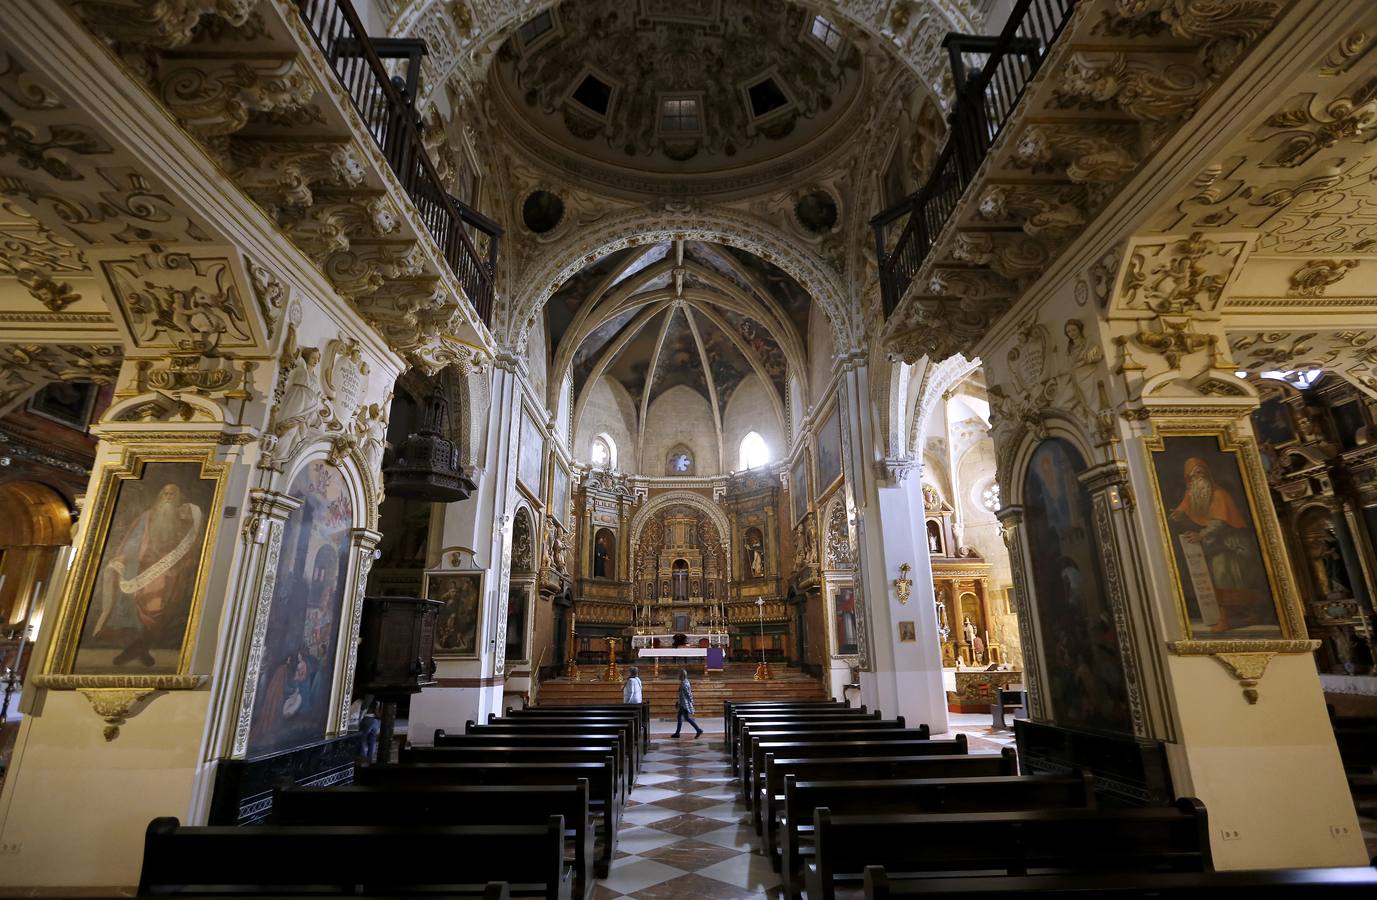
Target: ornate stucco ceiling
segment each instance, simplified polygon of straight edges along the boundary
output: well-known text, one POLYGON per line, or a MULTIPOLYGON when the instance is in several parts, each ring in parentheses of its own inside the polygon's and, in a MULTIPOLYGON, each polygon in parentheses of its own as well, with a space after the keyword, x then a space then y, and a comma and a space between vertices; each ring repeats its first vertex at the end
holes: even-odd
POLYGON ((788 176, 839 151, 873 115, 878 86, 898 77, 910 81, 910 93, 920 85, 895 56, 861 34, 853 38, 846 25, 782 0, 687 0, 671 4, 662 0, 569 0, 529 21, 502 44, 488 77, 489 109, 515 144, 566 175, 625 191, 656 194, 726 192, 788 176))

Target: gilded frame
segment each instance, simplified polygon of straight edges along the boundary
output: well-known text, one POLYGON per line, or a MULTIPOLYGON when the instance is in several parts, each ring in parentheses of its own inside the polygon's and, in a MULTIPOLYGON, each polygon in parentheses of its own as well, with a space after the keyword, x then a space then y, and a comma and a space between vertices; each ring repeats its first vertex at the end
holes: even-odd
MULTIPOLYGON (((475 660, 480 658, 484 638, 486 610, 485 593, 487 580, 485 571, 449 569, 424 571, 421 596, 427 599, 440 599, 431 596, 430 592, 433 583, 436 579, 457 578, 474 582, 476 586, 476 610, 474 630, 474 649, 472 653, 465 653, 450 649, 436 648, 432 655, 438 659, 475 660)), ((437 616, 437 636, 439 627, 439 621, 437 616)), ((445 614, 442 608, 440 615, 445 614)))
POLYGON ((106 463, 100 470, 95 499, 86 512, 90 527, 84 528, 77 560, 64 591, 59 619, 44 667, 44 686, 52 688, 109 688, 136 689, 146 684, 151 689, 168 689, 169 679, 187 675, 195 648, 193 637, 199 627, 224 498, 229 464, 215 461, 215 447, 203 447, 144 449, 127 447, 119 461, 106 463), (76 653, 98 574, 101 548, 105 545, 122 483, 141 480, 146 464, 200 462, 199 479, 215 482, 198 564, 194 591, 174 676, 115 673, 72 674, 76 653))
POLYGON ((1168 555, 1178 616, 1184 639, 1171 642, 1171 649, 1179 655, 1213 655, 1239 680, 1250 703, 1257 702, 1256 684, 1268 659, 1276 653, 1311 653, 1315 644, 1309 639, 1277 518, 1260 514, 1260 502, 1270 503, 1267 484, 1249 422, 1243 425, 1248 434, 1241 434, 1238 422, 1220 422, 1210 425, 1163 422, 1154 422, 1151 433, 1143 438, 1156 513, 1160 537, 1168 555), (1193 633, 1177 563, 1171 549, 1171 534, 1165 510, 1160 508, 1161 490, 1152 453, 1165 451, 1165 437, 1214 437, 1221 452, 1232 454, 1239 464, 1250 520, 1259 539, 1265 570, 1282 635, 1280 639, 1242 639, 1198 637, 1193 633), (1245 672, 1256 671, 1251 678, 1245 672))

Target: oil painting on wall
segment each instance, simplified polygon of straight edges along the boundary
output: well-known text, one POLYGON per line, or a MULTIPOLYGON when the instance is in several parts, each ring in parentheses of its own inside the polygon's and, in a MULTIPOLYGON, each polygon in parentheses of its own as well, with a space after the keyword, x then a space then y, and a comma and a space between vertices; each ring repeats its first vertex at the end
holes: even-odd
POLYGON ((213 512, 216 478, 201 478, 201 462, 147 462, 138 477, 116 481, 102 548, 89 591, 89 600, 74 656, 72 672, 83 674, 172 674, 178 672, 184 643, 198 598, 198 578, 203 566, 207 528, 213 512))
POLYGON ((542 467, 544 452, 543 438, 537 423, 529 411, 523 406, 521 412, 517 472, 518 479, 533 497, 538 497, 541 485, 542 467))
POLYGON ((551 481, 551 494, 549 500, 549 507, 554 518, 567 528, 573 526, 569 519, 570 487, 569 473, 559 461, 552 458, 553 471, 551 481))
POLYGON ((327 727, 343 601, 347 590, 353 505, 340 470, 322 461, 313 461, 295 476, 288 493, 303 504, 289 516, 283 531, 281 549, 247 747, 250 758, 321 740, 327 727))
POLYGON ((819 431, 817 438, 817 464, 818 484, 814 487, 820 496, 840 477, 842 469, 840 421, 839 405, 834 405, 819 431))
POLYGON ((1048 684, 1053 718, 1057 724, 1116 732, 1132 732, 1132 723, 1119 641, 1105 587, 1093 530, 1091 497, 1076 477, 1086 466, 1077 451, 1065 441, 1050 438, 1035 448, 1024 482, 1025 533, 1035 596, 1037 618, 1047 660, 1048 684))
POLYGON ((437 617, 435 644, 435 655, 439 657, 477 658, 483 572, 447 572, 442 573, 428 573, 426 577, 425 595, 428 599, 439 600, 444 604, 437 617))
POLYGON ((796 523, 803 518, 807 511, 809 502, 807 472, 808 456, 805 450, 799 457, 791 470, 789 483, 792 508, 793 523, 796 523))
POLYGON ((526 638, 527 628, 527 613, 530 588, 514 585, 509 588, 507 616, 506 645, 505 658, 508 664, 517 661, 527 660, 526 638))
POLYGON ((1245 488, 1237 452, 1223 450, 1216 435, 1163 436, 1161 447, 1152 453, 1161 510, 1166 518, 1176 576, 1190 636, 1197 639, 1278 639, 1283 636, 1273 588, 1259 538, 1252 501, 1245 488))
POLYGON ((857 607, 854 589, 850 587, 836 588, 833 595, 834 611, 834 623, 836 643, 836 654, 842 656, 859 654, 859 643, 857 617, 857 607))

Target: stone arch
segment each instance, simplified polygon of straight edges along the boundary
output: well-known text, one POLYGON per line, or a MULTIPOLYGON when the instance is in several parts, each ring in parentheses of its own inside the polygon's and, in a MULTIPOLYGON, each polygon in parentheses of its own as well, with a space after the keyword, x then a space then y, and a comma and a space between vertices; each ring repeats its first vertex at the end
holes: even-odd
MULTIPOLYGON (((968 359, 960 354, 956 354, 937 364, 930 363, 916 391, 907 444, 910 453, 920 455, 928 421, 937 405, 948 391, 981 366, 980 358, 968 359)), ((905 403, 907 398, 895 398, 894 403, 905 403)))
POLYGON ((1024 483, 1032 457, 1038 446, 1047 440, 1054 438, 1062 439, 1072 446, 1080 456, 1088 471, 1098 464, 1093 441, 1075 420, 1057 411, 1047 411, 1043 417, 1041 430, 1026 429, 1003 438, 1007 443, 1002 448, 996 439, 997 478, 1004 506, 1024 506, 1024 483))
POLYGON ((639 545, 641 534, 647 522, 659 511, 667 507, 678 505, 690 506, 707 515, 718 530, 719 538, 723 542, 724 568, 723 579, 729 583, 733 577, 731 568, 732 562, 729 544, 731 531, 726 515, 718 506, 702 495, 688 490, 675 490, 658 495, 643 505, 633 516, 631 524, 630 545, 634 551, 639 545))
POLYGON ((823 264, 815 254, 801 250, 797 242, 771 223, 741 211, 719 206, 689 206, 682 209, 638 209, 610 218, 547 249, 540 264, 532 267, 515 291, 506 318, 506 341, 524 353, 527 330, 534 325, 536 315, 562 283, 584 267, 613 252, 629 247, 678 239, 726 244, 755 254, 792 276, 822 309, 836 332, 839 349, 846 350, 860 343, 859 324, 846 299, 848 295, 841 277, 823 264))
POLYGON ((65 498, 56 490, 42 483, 31 481, 12 481, 0 485, 0 507, 8 512, 0 520, 0 548, 9 548, 65 545, 71 543, 73 520, 65 498))

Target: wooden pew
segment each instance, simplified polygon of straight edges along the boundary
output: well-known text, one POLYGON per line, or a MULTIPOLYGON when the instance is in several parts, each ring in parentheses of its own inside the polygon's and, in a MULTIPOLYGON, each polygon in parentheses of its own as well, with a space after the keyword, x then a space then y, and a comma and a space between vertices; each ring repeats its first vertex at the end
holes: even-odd
MULTIPOLYGON (((968 755, 966 735, 958 733, 954 739, 903 741, 858 741, 839 743, 765 742, 757 746, 761 756, 761 764, 752 774, 754 804, 751 808, 759 832, 763 835, 773 826, 773 817, 777 816, 782 808, 784 783, 780 768, 773 761, 787 759, 799 760, 843 757, 848 758, 958 756, 968 755)), ((1011 757, 1017 752, 1009 748, 1011 757)))
POLYGON ((1193 798, 1183 798, 1173 807, 1073 810, 1068 809, 974 813, 834 816, 827 807, 815 810, 815 859, 806 866, 805 885, 810 900, 834 900, 837 881, 859 883, 866 866, 878 865, 890 870, 920 875, 924 872, 1027 875, 1040 873, 1097 871, 1102 873, 1199 872, 1212 870, 1207 817, 1203 804, 1193 798))
POLYGON ((595 841, 587 779, 580 779, 576 785, 508 786, 378 786, 292 787, 275 791, 273 824, 287 826, 314 825, 380 825, 399 826, 472 825, 545 825, 553 815, 561 816, 573 851, 574 897, 585 898, 593 891, 595 841))
POLYGON ((537 725, 544 724, 573 724, 595 726, 604 726, 625 725, 630 726, 629 745, 634 751, 637 767, 644 754, 644 738, 639 717, 634 713, 582 714, 577 713, 562 715, 517 711, 514 715, 499 717, 493 714, 489 715, 488 724, 537 725))
MULTIPOLYGON (((768 701, 739 701, 723 700, 723 730, 727 747, 731 748, 734 735, 733 720, 737 712, 773 710, 802 710, 811 709, 818 710, 832 708, 852 708, 845 701, 818 700, 768 701)), ((854 710, 862 713, 866 712, 866 708, 862 706, 854 710)))
POLYGON ((747 754, 750 734, 766 731, 778 731, 817 732, 845 729, 903 729, 908 726, 903 717, 892 719, 882 719, 876 714, 861 717, 843 716, 822 719, 809 717, 791 718, 784 717, 741 721, 738 726, 736 742, 732 754, 734 775, 743 775, 751 758, 747 754))
POLYGON ((406 747, 401 750, 398 761, 404 763, 426 764, 441 763, 526 762, 603 762, 613 767, 615 782, 619 785, 618 799, 624 802, 634 783, 634 778, 621 767, 617 757, 607 744, 559 746, 552 747, 524 746, 517 740, 509 740, 506 745, 491 747, 465 746, 430 747, 424 748, 406 747))
POLYGON ((638 724, 628 718, 592 720, 575 717, 554 717, 515 719, 505 719, 490 713, 486 724, 473 723, 473 727, 466 726, 466 733, 478 733, 484 729, 494 730, 504 728, 516 733, 581 733, 614 733, 622 735, 628 762, 636 773, 640 771, 642 751, 637 730, 638 724), (567 732, 561 729, 572 729, 567 732))
POLYGON ((395 826, 214 826, 184 827, 174 818, 155 818, 147 828, 138 896, 251 896, 255 895, 392 896, 399 893, 452 897, 483 897, 490 881, 507 881, 512 895, 570 900, 574 871, 564 863, 564 824, 557 815, 542 825, 511 825, 403 827, 395 826))
MULTIPOLYGON (((868 755, 845 756, 837 755, 790 758, 767 755, 765 767, 765 783, 774 789, 768 803, 761 803, 753 813, 753 821, 762 837, 771 838, 764 826, 766 814, 774 815, 776 822, 783 803, 783 783, 788 774, 796 774, 800 780, 872 780, 930 778, 955 778, 1009 776, 1018 774, 1016 753, 1013 748, 1005 748, 998 754, 956 754, 941 752, 925 754, 881 755, 876 751, 868 755)), ((840 750, 854 745, 840 745, 840 750)))
POLYGON ((649 752, 649 704, 645 702, 639 704, 592 704, 527 707, 523 709, 507 708, 504 718, 538 717, 547 716, 557 717, 570 715, 600 717, 630 715, 636 723, 643 753, 649 752))
POLYGON ((842 714, 866 716, 870 712, 866 706, 854 707, 838 702, 825 704, 809 701, 801 703, 785 702, 774 704, 762 703, 758 705, 733 707, 725 716, 724 737, 729 751, 739 734, 740 724, 743 719, 765 713, 773 713, 782 718, 794 715, 842 714))
POLYGON ((787 721, 800 722, 853 720, 858 721, 881 719, 882 715, 880 710, 855 709, 837 707, 829 709, 794 710, 790 709, 765 709, 734 713, 732 720, 732 730, 729 736, 728 750, 734 750, 739 743, 742 732, 752 723, 771 721, 783 722, 787 721))
POLYGON ((768 849, 773 867, 783 875, 784 887, 790 897, 799 897, 803 887, 800 879, 803 861, 812 855, 813 813, 819 806, 831 809, 833 815, 968 812, 1068 808, 1097 808, 1092 776, 1002 776, 963 778, 802 781, 792 773, 784 779, 784 799, 777 825, 778 838, 768 849))
POLYGON ((1029 895, 1050 900, 1158 900, 1219 900, 1231 897, 1246 897, 1250 900, 1296 900, 1300 898, 1370 898, 1377 895, 1377 870, 1367 867, 1197 872, 1187 873, 1085 873, 1050 875, 941 878, 890 876, 884 867, 870 866, 864 872, 865 900, 898 900, 911 897, 938 900, 1003 900, 1011 896, 1029 895))
MULTIPOLYGON (((843 743, 857 741, 909 741, 930 739, 930 731, 926 725, 908 729, 902 717, 894 720, 874 720, 858 723, 841 723, 831 725, 816 723, 785 725, 758 730, 754 726, 743 731, 739 766, 743 786, 749 785, 751 778, 763 762, 763 755, 758 752, 759 743, 773 741, 792 741, 802 743, 843 743)), ((743 789, 743 793, 749 794, 749 790, 743 789)))
POLYGON ((596 864, 598 871, 605 873, 614 855, 621 812, 617 791, 617 782, 607 765, 600 763, 572 762, 540 763, 505 763, 464 763, 365 765, 356 769, 355 784, 367 786, 513 786, 576 785, 581 778, 588 781, 591 812, 600 823, 604 840, 596 864))
POLYGON ((531 722, 522 724, 503 722, 479 725, 470 721, 466 723, 465 734, 492 736, 530 736, 543 735, 568 737, 573 736, 586 737, 599 740, 611 737, 617 740, 619 757, 629 772, 639 773, 639 759, 636 748, 632 745, 632 737, 629 725, 573 725, 538 722, 531 722))

